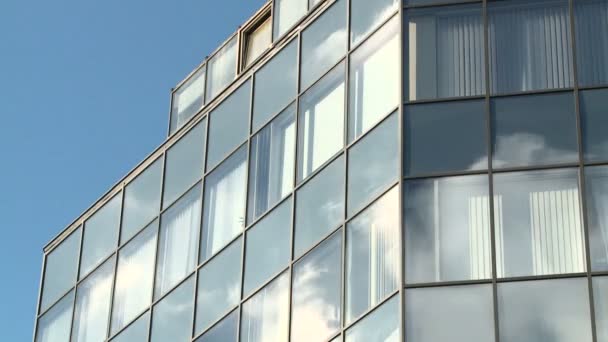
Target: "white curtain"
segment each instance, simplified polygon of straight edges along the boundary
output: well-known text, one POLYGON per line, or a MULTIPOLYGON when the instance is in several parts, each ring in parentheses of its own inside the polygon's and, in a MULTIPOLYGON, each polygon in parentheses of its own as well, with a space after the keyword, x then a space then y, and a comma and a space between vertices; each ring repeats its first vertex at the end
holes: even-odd
POLYGON ((110 304, 110 298, 113 281, 114 259, 112 258, 92 274, 78 287, 73 330, 73 342, 96 342, 105 340, 109 316, 110 304))
POLYGON ((599 85, 608 83, 608 1, 604 0, 581 0, 575 2, 576 35, 577 45, 578 75, 579 81, 581 85, 599 85))

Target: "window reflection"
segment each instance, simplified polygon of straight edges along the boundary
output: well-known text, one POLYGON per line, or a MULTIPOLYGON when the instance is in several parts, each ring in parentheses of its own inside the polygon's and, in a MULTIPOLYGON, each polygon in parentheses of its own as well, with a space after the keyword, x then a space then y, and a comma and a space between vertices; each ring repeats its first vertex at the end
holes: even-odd
POLYGON ((606 62, 608 59, 608 30, 606 30, 608 14, 608 1, 604 0, 579 0, 574 2, 575 24, 577 60, 577 70, 579 85, 583 86, 602 85, 608 84, 608 66, 606 62))
POLYGON ((606 98, 608 98, 608 89, 598 89, 596 90, 589 90, 580 92, 580 106, 584 155, 586 161, 604 161, 608 160, 608 137, 606 134, 606 127, 608 127, 608 108, 606 105, 606 98))
POLYGON ((345 342, 367 342, 371 341, 378 342, 398 342, 400 339, 399 300, 399 296, 395 296, 389 300, 347 331, 345 335, 345 342))
POLYGON ((58 246, 51 252, 47 255, 46 260, 43 286, 42 291, 42 296, 39 313, 43 312, 71 288, 75 285, 77 274, 81 238, 82 230, 79 228, 69 236, 58 246))
POLYGON ((225 318, 196 340, 196 342, 237 342, 238 310, 235 310, 225 318))
POLYGON ((589 236, 589 240, 591 256, 592 270, 597 271, 608 271, 608 167, 602 166, 600 167, 590 167, 585 169, 585 175, 587 203, 587 212, 589 236))
POLYGON ((173 93, 170 128, 170 133, 174 132, 182 126, 203 107, 206 75, 206 65, 203 65, 200 69, 195 72, 189 79, 173 93))
POLYGON ((238 46, 238 41, 236 35, 218 51, 208 62, 207 86, 206 91, 206 103, 208 103, 212 100, 227 86, 233 81, 236 75, 238 46))
POLYGON ((151 342, 184 342, 191 341, 193 313, 194 307, 194 286, 195 284, 194 277, 191 277, 172 292, 153 308, 153 314, 151 334, 151 342))
POLYGON ((351 47, 358 43, 369 34, 391 15, 397 11, 399 0, 376 0, 372 1, 368 0, 351 0, 351 35, 350 33, 351 47))
POLYGON ((306 14, 307 10, 308 0, 275 0, 273 9, 274 11, 274 15, 273 41, 276 41, 285 33, 301 18, 306 14))
POLYGON ((608 277, 595 277, 593 280, 594 308, 595 312, 597 335, 597 342, 608 342, 608 277))
POLYGON ((111 340, 111 342, 148 342, 148 335, 150 315, 149 311, 148 311, 134 322, 130 325, 123 331, 111 340))
POLYGON ((36 342, 68 342, 70 338, 70 328, 72 320, 72 315, 74 299, 73 291, 67 295, 56 304, 39 319, 37 329, 36 342))

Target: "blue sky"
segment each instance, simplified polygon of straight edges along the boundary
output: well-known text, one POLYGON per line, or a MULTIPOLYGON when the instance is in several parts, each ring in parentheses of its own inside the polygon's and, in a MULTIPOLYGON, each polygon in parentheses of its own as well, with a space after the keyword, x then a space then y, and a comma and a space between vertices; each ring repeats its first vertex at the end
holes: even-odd
POLYGON ((0 0, 0 144, 2 151, 0 166, 0 228, 1 232, 0 265, 0 329, 3 341, 31 341, 43 246, 164 140, 167 129, 170 90, 266 1, 262 0, 55 0, 0 0))

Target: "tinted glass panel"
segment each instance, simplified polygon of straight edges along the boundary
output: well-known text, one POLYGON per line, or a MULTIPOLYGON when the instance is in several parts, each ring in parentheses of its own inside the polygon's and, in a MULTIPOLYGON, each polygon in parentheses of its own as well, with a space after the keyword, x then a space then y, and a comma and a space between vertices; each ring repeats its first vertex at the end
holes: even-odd
POLYGON ((126 242, 155 217, 159 214, 162 176, 162 157, 152 164, 125 188, 125 193, 122 226, 120 239, 122 243, 126 242))
POLYGON ((585 169, 586 182, 587 212, 590 250, 591 254, 592 270, 597 271, 608 271, 608 167, 590 167, 585 169))
POLYGON ((266 49, 270 47, 272 40, 272 25, 270 17, 262 23, 252 32, 247 35, 247 42, 245 60, 245 66, 249 65, 257 59, 266 49))
POLYGON ((298 180, 302 180, 323 164, 341 149, 344 143, 344 115, 345 107, 344 62, 333 70, 318 83, 304 94, 300 99, 298 151, 298 180))
POLYGON ((189 132, 174 145, 169 149, 166 155, 166 162, 164 178, 163 208, 167 208, 202 177, 205 151, 206 119, 189 132))
POLYGON ((194 270, 197 258, 196 251, 200 226, 201 204, 201 187, 200 183, 161 216, 161 228, 159 246, 158 250, 155 289, 155 298, 158 298, 172 288, 194 270))
POLYGON ((105 340, 107 334, 112 286, 113 282, 115 258, 113 257, 96 270, 78 286, 77 292, 72 335, 72 342, 95 342, 105 340))
POLYGON ((36 342, 68 342, 70 338, 70 328, 72 319, 72 315, 74 298, 73 292, 66 296, 41 317, 38 322, 36 342))
MULTIPOLYGON (((400 258, 399 245, 399 190, 395 187, 354 219, 347 224, 346 265, 346 321, 349 322, 376 305, 397 289, 399 280, 400 258)), ((358 337, 352 341, 359 341, 358 337)))
POLYGON ((505 93, 543 89, 571 87, 573 83, 571 50, 570 19, 567 0, 513 0, 511 1, 499 1, 488 3, 489 29, 488 27, 490 60, 489 61, 492 93, 505 93))
POLYGON ((596 319, 597 339, 598 342, 608 342, 608 277, 598 277, 593 279, 593 285, 594 297, 595 307, 594 305, 596 319))
POLYGON ((233 93, 219 106, 211 112, 209 131, 209 146, 207 164, 206 170, 208 171, 215 167, 224 158, 244 141, 248 135, 250 102, 251 93, 250 92, 251 81, 248 81, 242 85, 233 93))
POLYGON ((236 73, 238 47, 236 35, 214 55, 208 62, 208 68, 206 102, 207 104, 229 84, 234 80, 236 73))
POLYGON ((120 250, 118 264, 112 311, 112 334, 121 329, 149 306, 152 298, 153 283, 154 275, 154 261, 157 243, 158 221, 155 221, 145 230, 120 250))
POLYGON ((587 161, 603 161, 608 160, 608 135, 606 135, 606 127, 608 127, 608 108, 606 105, 606 98, 608 98, 608 90, 603 89, 584 91, 580 92, 580 103, 581 119, 583 135, 583 140, 584 156, 587 161))
POLYGON ((325 341, 340 328, 341 316, 342 232, 338 231, 329 239, 317 247, 294 266, 294 270, 292 290, 292 315, 291 342, 325 341))
POLYGON ((393 114, 349 150, 348 181, 348 216, 352 215, 376 197, 398 178, 399 168, 399 143, 398 130, 399 124, 397 114, 393 114))
POLYGON ((306 14, 308 4, 306 0, 274 0, 274 14, 273 41, 275 41, 286 32, 302 17, 306 14))
POLYGON ((172 104, 170 129, 170 133, 174 132, 178 129, 200 110, 203 106, 206 75, 206 67, 205 65, 190 77, 190 79, 177 89, 173 95, 172 104))
POLYGON ((195 341, 197 342, 237 342, 238 314, 238 310, 235 310, 229 315, 203 335, 195 341))
POLYGON ((578 67, 577 71, 579 84, 584 86, 601 85, 608 84, 608 66, 606 62, 608 58, 608 1, 602 0, 578 0, 574 2, 575 4, 575 20, 576 46, 578 67))
POLYGON ((577 169, 558 170, 497 174, 494 178, 494 219, 496 242, 497 273, 499 277, 505 277, 585 272, 586 268, 583 234, 581 219, 577 169))
POLYGON ((244 288, 243 293, 245 297, 253 290, 259 287, 272 276, 276 274, 286 266, 290 258, 291 214, 291 200, 287 200, 248 230, 246 238, 247 239, 245 265, 244 278, 244 288))
MULTIPOLYGON (((399 19, 395 18, 368 40, 351 55, 349 86, 349 141, 352 141, 370 128, 374 124, 394 110, 399 101, 399 76, 398 72, 400 55, 399 50, 399 19)), ((375 1, 369 3, 379 3, 375 1)))
POLYGON ((200 259, 201 262, 207 259, 218 251, 243 230, 245 222, 245 215, 247 164, 247 150, 245 145, 205 179, 205 192, 202 241, 201 239, 200 259))
POLYGON ((347 331, 345 335, 345 342, 367 342, 371 341, 378 342, 396 342, 400 341, 399 304, 398 296, 395 296, 347 331))
MULTIPOLYGON (((452 6, 409 10, 405 28, 408 35, 408 66, 406 72, 409 80, 406 84, 409 100, 429 99, 480 95, 485 94, 485 70, 483 21, 481 4, 468 6, 452 6)), ((427 3, 432 1, 425 0, 409 1, 409 3, 427 3)), ((445 0, 438 0, 445 4, 445 0)), ((446 2, 457 2, 454 0, 446 2)))
POLYGON ((46 257, 46 261, 41 303, 39 312, 43 312, 52 304, 56 301, 71 288, 75 285, 77 273, 79 252, 81 237, 81 229, 79 228, 67 238, 46 257))
POLYGON ((339 226, 343 220, 344 212, 344 157, 339 157, 311 180, 297 192, 296 197, 295 238, 294 255, 297 257, 314 244, 339 226))
POLYGON ((301 89, 306 89, 323 74, 339 61, 345 55, 347 48, 346 7, 348 0, 339 0, 329 9, 317 19, 302 33, 301 80, 301 89))
POLYGON ((350 36, 351 42, 351 46, 356 44, 359 42, 376 28, 391 15, 397 11, 399 0, 377 0, 373 1, 367 0, 351 0, 351 31, 350 36))
POLYGON ((253 124, 252 131, 256 130, 295 99, 297 92, 297 47, 298 40, 294 39, 258 71, 255 76, 254 102, 253 113, 253 124))
POLYGON ((110 341, 114 342, 148 342, 148 335, 150 314, 151 313, 147 312, 136 321, 130 325, 123 331, 117 336, 110 341))
POLYGON ((569 93, 511 97, 492 100, 493 140, 493 167, 512 167, 573 162, 578 161, 578 153, 575 111, 573 95, 569 93))
POLYGON ((80 279, 84 278, 91 270, 114 251, 117 246, 120 223, 122 192, 114 197, 85 222, 81 256, 80 273, 80 279))
POLYGON ((292 105, 287 109, 270 124, 253 137, 250 147, 248 215, 248 222, 251 222, 262 214, 291 192, 293 185, 295 158, 295 105, 292 105))
POLYGON ((154 307, 151 334, 151 342, 185 342, 191 340, 194 303, 194 288, 195 282, 193 276, 172 292, 154 307))
POLYGON ((587 280, 579 278, 571 279, 546 280, 523 282, 514 282, 498 284, 498 305, 500 342, 539 342, 562 341, 592 342, 587 280))
POLYGON ((404 204, 406 268, 406 282, 413 283, 484 279, 492 277, 488 176, 484 175, 478 176, 467 176, 410 181, 405 183, 404 192, 404 204))
POLYGON ((406 335, 406 340, 420 342, 452 341, 453 342, 494 342, 493 298, 491 285, 474 285, 472 286, 460 286, 412 289, 406 291, 406 335))
POLYGON ((413 105, 406 107, 405 118, 404 146, 405 150, 405 172, 409 175, 454 171, 464 171, 486 169, 488 160, 487 156, 486 111, 484 101, 465 101, 461 102, 453 102, 413 105))
POLYGON ((240 342, 280 342, 287 341, 288 337, 289 297, 289 275, 285 273, 271 283, 242 305, 242 312, 240 332, 240 342))
POLYGON ((223 315, 239 303, 241 291, 241 270, 242 248, 242 241, 238 240, 219 254, 202 268, 198 274, 198 289, 196 319, 196 332, 199 333, 206 329, 223 315))

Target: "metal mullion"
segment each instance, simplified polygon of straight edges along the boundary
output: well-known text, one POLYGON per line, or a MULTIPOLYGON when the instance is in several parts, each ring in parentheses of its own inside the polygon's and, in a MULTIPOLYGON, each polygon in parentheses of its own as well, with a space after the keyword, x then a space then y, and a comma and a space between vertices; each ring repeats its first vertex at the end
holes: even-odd
POLYGON ((384 298, 380 301, 374 306, 369 308, 364 312, 357 317, 353 319, 350 323, 344 326, 341 333, 345 336, 347 331, 356 325, 385 304, 394 298, 399 295, 400 289, 396 289, 390 293, 384 298))
POLYGON ((481 170, 465 171, 455 171, 441 172, 423 173, 405 176, 402 178, 406 181, 415 180, 420 180, 437 178, 456 177, 460 176, 481 175, 488 175, 488 169, 479 169, 481 170))
POLYGON ((593 277, 603 277, 608 276, 608 271, 592 271, 591 273, 593 277))
POLYGON ((33 337, 33 341, 35 341, 38 334, 37 327, 38 329, 38 323, 40 316, 40 312, 42 300, 44 280, 46 273, 46 264, 47 254, 43 254, 42 258, 41 273, 40 271, 41 276, 39 282, 39 287, 38 296, 36 304, 37 310, 36 308, 37 313, 35 317, 34 324, 33 337))
POLYGON ((165 208, 161 210, 159 216, 157 217, 162 217, 165 213, 175 206, 178 202, 185 198, 187 194, 199 185, 203 181, 199 178, 197 178, 195 182, 187 188, 187 189, 165 208))
POLYGON ((406 10, 414 9, 418 8, 439 7, 454 5, 459 6, 457 5, 479 4, 480 4, 484 1, 480 0, 462 0, 458 2, 442 2, 423 4, 408 5, 404 4, 402 7, 406 10))
POLYGON ((251 137, 253 137, 259 133, 266 128, 270 126, 270 125, 274 120, 275 119, 287 110, 290 106, 294 104, 295 100, 292 100, 285 106, 275 113, 271 115, 271 117, 262 123, 259 127, 254 130, 253 129, 253 125, 252 128, 251 137))
POLYGON ((501 93, 491 94, 491 98, 500 98, 513 97, 527 95, 536 95, 549 94, 558 93, 571 92, 574 90, 573 87, 565 87, 563 88, 554 88, 540 89, 524 91, 514 92, 501 93))
MULTIPOLYGON (((399 111, 399 106, 393 108, 385 114, 362 133, 351 141, 349 144, 347 141, 345 145, 347 150, 349 150, 360 141, 364 139, 366 136, 370 135, 372 131, 390 118, 391 116, 399 111)), ((348 128, 345 132, 345 136, 346 136, 348 140, 348 128)), ((344 112, 348 113, 348 109, 344 112)))
POLYGON ((404 98, 402 102, 407 106, 417 105, 430 104, 442 103, 453 102, 461 102, 479 100, 483 100, 487 97, 484 95, 473 95, 471 96, 457 96, 453 97, 433 98, 428 98, 412 100, 408 100, 404 98))
POLYGON ((603 166, 607 166, 608 164, 608 160, 604 161, 600 161, 590 162, 586 162, 583 164, 587 167, 603 166))
POLYGON ((302 89, 301 89, 299 84, 298 86, 300 89, 298 96, 302 96, 317 85, 321 83, 321 82, 324 78, 338 67, 343 62, 348 58, 348 50, 336 63, 331 66, 324 72, 313 82, 309 85, 302 89))
POLYGON ((517 167, 512 167, 493 169, 491 173, 501 174, 513 172, 530 171, 537 171, 558 169, 579 167, 579 162, 569 162, 567 163, 552 164, 542 165, 536 165, 517 167))
POLYGON ((240 150, 240 148, 247 145, 249 138, 245 138, 241 143, 239 143, 237 147, 231 150, 227 153, 227 155, 217 162, 216 163, 213 167, 204 174, 204 178, 210 174, 217 169, 226 161, 240 150))
MULTIPOLYGON (((171 88, 170 92, 169 111, 169 115, 167 129, 167 138, 171 136, 172 134, 171 129, 171 125, 173 117, 173 105, 175 93, 175 91, 180 88, 171 88)), ((204 104, 204 100, 203 98, 203 102, 204 104)))
POLYGON ((120 245, 117 250, 119 251, 121 250, 138 236, 155 221, 159 219, 159 215, 155 215, 152 219, 140 228, 139 229, 135 234, 128 239, 122 243, 120 245))
POLYGON ((246 231, 252 230, 254 226, 268 216, 277 208, 287 201, 289 199, 292 197, 292 193, 289 193, 289 194, 282 198, 274 204, 262 214, 257 217, 248 224, 246 225, 245 230, 246 231))
POLYGON ((217 256, 221 254, 231 246, 242 237, 242 234, 238 234, 233 237, 227 243, 214 253, 203 261, 198 263, 194 271, 197 271, 203 268, 208 264, 212 262, 217 256))
POLYGON ((405 120, 405 108, 404 104, 405 100, 404 92, 405 72, 405 50, 406 38, 409 45, 409 38, 405 34, 405 14, 404 5, 406 0, 400 0, 398 13, 399 21, 399 65, 398 69, 399 75, 399 103, 397 111, 398 119, 398 159, 399 163, 398 188, 398 210, 399 246, 399 331, 400 341, 405 341, 406 335, 406 313, 405 308, 406 302, 404 285, 405 283, 405 245, 404 190, 404 164, 405 160, 404 155, 405 150, 404 146, 405 120))
MULTIPOLYGON (((217 326, 226 318, 232 314, 236 311, 239 310, 239 305, 237 305, 223 314, 222 315, 221 317, 214 321, 206 328, 201 332, 197 334, 193 335, 193 337, 191 337, 191 340, 194 341, 201 337, 210 331, 217 326)), ((237 337, 238 335, 238 326, 237 328, 237 337)))
POLYGON ((474 285, 486 284, 491 285, 494 283, 493 279, 489 278, 488 279, 466 280, 451 281, 433 282, 413 283, 409 284, 405 284, 404 288, 407 289, 428 288, 441 287, 459 286, 474 285))
POLYGON ((116 256, 114 260, 113 276, 109 299, 110 303, 108 313, 108 320, 106 330, 106 334, 105 339, 108 339, 111 334, 111 329, 113 313, 114 297, 116 285, 117 272, 119 256, 119 250, 122 248, 120 243, 122 234, 122 226, 124 214, 125 192, 125 186, 122 187, 121 194, 121 206, 119 220, 117 239, 117 245, 116 250, 114 254, 116 256))
POLYGON ((140 313, 135 316, 130 322, 120 329, 115 333, 106 338, 106 341, 112 340, 130 327, 142 317, 146 314, 151 311, 151 307, 148 307, 145 309, 140 313))
MULTIPOLYGON (((310 180, 314 178, 318 175, 330 165, 335 161, 340 158, 343 154, 343 148, 336 151, 334 155, 329 158, 322 164, 312 171, 304 178, 298 181, 296 175, 296 185, 294 189, 296 191, 306 185, 310 180)), ((296 170, 297 172, 297 167, 296 170)))
POLYGON ((362 214, 368 209, 380 200, 384 196, 389 192, 399 185, 399 180, 395 179, 390 184, 385 187, 380 191, 367 203, 359 209, 352 213, 344 222, 344 224, 348 224, 362 214))
POLYGON ((351 44, 350 39, 350 34, 349 37, 349 41, 348 45, 350 50, 349 51, 349 55, 356 51, 357 49, 368 41, 379 31, 388 23, 394 18, 398 16, 399 12, 399 10, 395 10, 395 12, 391 14, 376 27, 368 33, 365 37, 355 44, 351 44))
POLYGON ((506 283, 526 281, 550 280, 555 279, 583 278, 587 276, 587 272, 579 272, 577 273, 573 273, 551 274, 531 276, 515 276, 511 277, 497 278, 497 283, 506 283))
POLYGON ((604 89, 608 88, 608 84, 594 85, 586 86, 582 86, 577 83, 577 86, 579 90, 591 90, 600 89, 604 89))
POLYGON ((317 241, 304 251, 300 253, 297 257, 295 255, 293 260, 293 264, 295 264, 299 262, 307 256, 311 254, 316 248, 328 240, 340 229, 344 226, 342 221, 337 226, 333 227, 329 233, 321 238, 321 239, 317 241))

